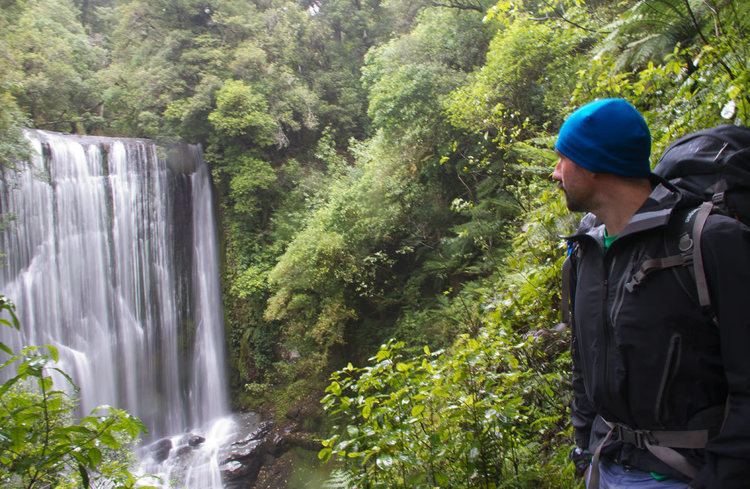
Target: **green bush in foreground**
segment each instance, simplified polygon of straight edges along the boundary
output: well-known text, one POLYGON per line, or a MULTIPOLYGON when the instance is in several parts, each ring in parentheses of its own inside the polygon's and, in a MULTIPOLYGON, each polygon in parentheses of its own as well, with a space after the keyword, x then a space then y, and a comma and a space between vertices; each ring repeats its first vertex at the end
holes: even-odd
MULTIPOLYGON (((76 419, 74 413, 77 407, 76 400, 55 386, 51 374, 55 372, 65 378, 75 390, 75 386, 69 376, 53 364, 59 359, 57 349, 50 345, 42 347, 28 346, 15 354, 7 345, 0 343, 0 349, 10 357, 0 365, 1 372, 15 365, 15 374, 0 386, 0 485, 5 488, 79 488, 106 487, 115 489, 134 488, 138 479, 129 471, 128 446, 146 429, 140 421, 123 410, 107 406, 96 407, 88 416, 76 419)), ((20 328, 11 303, 0 295, 0 323, 13 329, 20 328)))
POLYGON ((563 207, 552 191, 535 188, 536 198, 530 211, 525 214, 526 226, 513 242, 513 249, 506 259, 509 270, 487 282, 496 284, 485 291, 484 310, 474 334, 462 334, 447 351, 413 350, 395 339, 383 345, 365 368, 349 365, 333 374, 322 403, 337 424, 318 456, 323 460, 338 458, 354 479, 353 487, 380 488, 432 488, 436 487, 487 488, 520 487, 571 488, 577 484, 565 457, 571 445, 567 408, 568 402, 567 373, 569 369, 568 331, 555 329, 559 260, 562 254, 556 237, 563 207))
POLYGON ((533 365, 540 339, 530 335, 526 337, 484 329, 475 339, 465 335, 458 340, 451 355, 425 347, 422 355, 410 356, 401 342, 391 342, 382 346, 369 367, 355 368, 351 365, 333 374, 324 402, 325 408, 345 424, 339 432, 324 441, 319 457, 325 460, 335 455, 345 460, 359 487, 387 488, 470 487, 488 488, 511 487, 572 487, 574 482, 564 465, 556 464, 560 472, 550 480, 544 472, 553 468, 528 463, 536 457, 541 462, 559 457, 567 443, 561 442, 558 454, 541 443, 558 437, 565 420, 565 407, 558 401, 562 376, 557 370, 542 373, 533 365))

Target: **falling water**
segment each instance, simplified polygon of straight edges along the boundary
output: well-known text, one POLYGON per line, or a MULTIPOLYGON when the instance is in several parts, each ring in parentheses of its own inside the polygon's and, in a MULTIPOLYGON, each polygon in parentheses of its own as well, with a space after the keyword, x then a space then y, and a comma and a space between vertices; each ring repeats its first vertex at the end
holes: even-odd
MULTIPOLYGON (((5 255, 0 270, 0 291, 14 301, 24 328, 21 335, 0 331, 1 340, 17 349, 26 344, 53 344, 60 350, 60 366, 70 373, 79 386, 82 411, 87 412, 97 405, 110 404, 125 408, 142 419, 148 428, 151 440, 192 430, 206 437, 197 468, 186 469, 194 483, 184 482, 186 487, 204 488, 221 487, 215 457, 217 440, 230 430, 225 379, 222 313, 218 277, 218 258, 212 196, 208 171, 198 147, 185 145, 165 150, 146 140, 70 136, 42 131, 27 131, 26 136, 34 149, 30 164, 17 171, 4 169, 0 183, 0 211, 7 223, 0 233, 0 251, 5 255)), ((153 463, 147 469, 163 470, 153 463)))

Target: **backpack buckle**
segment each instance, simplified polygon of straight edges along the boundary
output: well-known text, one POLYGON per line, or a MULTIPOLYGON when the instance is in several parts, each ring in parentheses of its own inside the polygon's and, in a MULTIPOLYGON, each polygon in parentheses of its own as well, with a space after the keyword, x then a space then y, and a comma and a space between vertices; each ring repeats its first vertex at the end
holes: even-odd
POLYGON ((634 274, 630 281, 628 281, 625 285, 626 290, 632 294, 636 287, 640 285, 647 274, 640 270, 634 274))
POLYGON ((625 443, 631 444, 640 449, 646 449, 647 443, 652 445, 656 443, 656 440, 650 431, 646 430, 634 430, 628 427, 618 423, 616 426, 616 433, 619 440, 625 443))

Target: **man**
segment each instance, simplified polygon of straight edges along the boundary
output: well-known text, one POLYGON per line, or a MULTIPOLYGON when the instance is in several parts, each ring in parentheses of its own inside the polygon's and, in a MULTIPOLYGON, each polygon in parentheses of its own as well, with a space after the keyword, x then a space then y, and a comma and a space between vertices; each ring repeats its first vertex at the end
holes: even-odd
POLYGON ((719 489, 750 488, 750 230, 734 219, 712 214, 707 219, 699 245, 703 253, 712 311, 703 310, 696 299, 694 278, 688 265, 659 270, 634 280, 644 261, 684 252, 693 244, 688 235, 679 241, 680 231, 698 204, 649 171, 651 137, 646 122, 633 106, 621 99, 606 99, 587 104, 573 113, 561 127, 555 148, 560 158, 552 176, 563 191, 569 210, 588 212, 575 235, 570 236, 573 382, 572 420, 577 448, 571 456, 581 470, 593 455, 588 482, 588 488, 698 488, 719 489))

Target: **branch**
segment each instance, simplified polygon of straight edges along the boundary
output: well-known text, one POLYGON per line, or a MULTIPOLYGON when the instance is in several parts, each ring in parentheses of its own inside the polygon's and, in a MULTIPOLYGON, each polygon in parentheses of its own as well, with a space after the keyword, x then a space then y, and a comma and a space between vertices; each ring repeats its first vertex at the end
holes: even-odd
MULTIPOLYGON (((568 23, 573 26, 588 32, 600 32, 595 29, 589 28, 579 24, 567 18, 564 14, 559 7, 550 4, 550 2, 546 0, 543 1, 548 7, 552 7, 555 15, 560 19, 568 23)), ((532 20, 546 20, 550 19, 548 14, 545 18, 532 18, 532 20)))
MULTIPOLYGON (((698 34, 701 39, 707 46, 710 45, 709 41, 704 35, 695 15, 692 9, 688 0, 683 0, 692 22, 698 34)), ((736 76, 735 75, 727 63, 723 59, 719 58, 717 60, 727 73, 731 80, 735 80, 736 76)))
POLYGON ((458 172, 457 170, 456 175, 459 181, 463 184, 466 189, 468 193, 469 199, 471 199, 473 203, 475 201, 473 193, 471 189, 465 182, 461 177, 459 170, 458 172))
POLYGON ((692 22, 698 34, 701 39, 706 45, 710 44, 708 40, 704 35, 695 15, 692 9, 688 0, 682 0, 686 8, 692 22))

